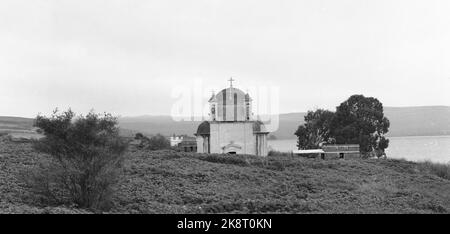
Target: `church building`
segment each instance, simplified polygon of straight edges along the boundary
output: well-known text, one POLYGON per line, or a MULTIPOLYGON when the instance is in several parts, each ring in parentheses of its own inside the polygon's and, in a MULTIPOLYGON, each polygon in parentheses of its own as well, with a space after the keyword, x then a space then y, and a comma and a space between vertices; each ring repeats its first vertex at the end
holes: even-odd
POLYGON ((252 106, 252 100, 249 95, 238 89, 233 87, 232 83, 234 79, 230 79, 230 87, 221 91, 217 94, 213 94, 209 101, 210 111, 209 116, 209 120, 202 122, 199 126, 196 134, 197 148, 198 153, 238 154, 247 154, 261 156, 268 156, 267 137, 268 133, 263 123, 253 119, 252 106))

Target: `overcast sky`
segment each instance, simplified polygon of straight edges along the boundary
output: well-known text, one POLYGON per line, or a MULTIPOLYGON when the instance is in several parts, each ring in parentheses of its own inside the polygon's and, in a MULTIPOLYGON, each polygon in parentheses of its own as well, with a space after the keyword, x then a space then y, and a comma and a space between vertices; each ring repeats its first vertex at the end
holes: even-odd
POLYGON ((0 8, 0 115, 33 117, 39 112, 47 114, 56 107, 63 109, 69 107, 82 114, 93 108, 99 112, 105 111, 124 116, 169 114, 175 99, 171 97, 173 87, 181 85, 188 87, 197 79, 206 87, 227 88, 230 75, 235 78, 235 87, 278 86, 280 90, 280 112, 304 111, 318 107, 332 109, 352 94, 362 94, 376 97, 387 106, 450 105, 450 1, 376 0, 354 0, 264 1, 260 0, 148 1, 79 0, 73 1, 1 0, 0 8))

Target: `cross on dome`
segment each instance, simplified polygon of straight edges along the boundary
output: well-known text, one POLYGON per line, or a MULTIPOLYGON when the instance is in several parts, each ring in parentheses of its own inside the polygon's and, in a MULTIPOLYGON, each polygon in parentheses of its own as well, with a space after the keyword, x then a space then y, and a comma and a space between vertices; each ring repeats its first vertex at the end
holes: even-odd
POLYGON ((230 85, 230 87, 233 87, 232 82, 235 81, 232 77, 229 79, 230 85))

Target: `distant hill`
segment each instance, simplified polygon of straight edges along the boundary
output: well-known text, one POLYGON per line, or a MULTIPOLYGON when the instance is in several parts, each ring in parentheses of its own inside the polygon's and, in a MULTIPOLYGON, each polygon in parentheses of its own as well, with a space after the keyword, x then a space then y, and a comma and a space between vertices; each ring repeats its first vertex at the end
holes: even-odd
POLYGON ((15 130, 30 130, 33 126, 33 122, 34 120, 29 118, 15 117, 4 116, 0 116, 0 131, 15 130))
POLYGON ((151 135, 159 133, 165 135, 171 135, 175 134, 180 135, 193 135, 201 121, 182 121, 178 122, 173 120, 171 116, 139 116, 137 117, 125 117, 119 119, 119 124, 122 129, 132 130, 130 131, 121 131, 124 133, 134 133, 139 132, 151 135))
MULTIPOLYGON (((385 107, 384 113, 389 119, 391 124, 389 136, 423 136, 446 135, 450 135, 450 106, 424 106, 422 107, 385 107)), ((147 134, 153 134, 160 133, 165 135, 180 134, 185 134, 190 135, 194 134, 200 121, 187 121, 179 122, 173 121, 170 116, 141 116, 139 117, 126 117, 120 119, 120 126, 125 129, 130 130, 128 133, 141 132, 147 134)), ((287 139, 294 138, 294 133, 298 126, 304 122, 303 120, 306 113, 300 112, 296 113, 281 114, 279 128, 276 132, 270 133, 278 139, 287 139)))
POLYGON ((450 106, 425 106, 421 107, 385 107, 385 114, 389 119, 391 123, 390 136, 423 136, 446 135, 450 135, 450 106))
MULTIPOLYGON (((450 106, 424 106, 422 107, 385 107, 385 114, 389 119, 391 124, 389 136, 421 136, 450 135, 450 106)), ((179 122, 173 121, 170 116, 139 116, 137 117, 124 117, 119 119, 120 126, 124 135, 132 135, 138 132, 150 135, 160 133, 164 135, 181 134, 193 135, 201 121, 185 121, 179 122)), ((294 138, 294 133, 298 126, 303 123, 304 112, 295 113, 281 114, 279 129, 271 134, 280 139, 289 139, 294 138)), ((27 130, 31 130, 33 123, 33 119, 16 117, 0 117, 0 132, 5 132, 27 130)))

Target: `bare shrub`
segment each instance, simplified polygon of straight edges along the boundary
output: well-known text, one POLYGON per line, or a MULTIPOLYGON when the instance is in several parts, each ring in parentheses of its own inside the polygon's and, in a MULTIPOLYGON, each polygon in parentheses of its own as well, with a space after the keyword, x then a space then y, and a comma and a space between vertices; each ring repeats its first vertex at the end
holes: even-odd
POLYGON ((79 207, 97 210, 103 210, 111 207, 110 199, 112 195, 123 165, 123 154, 126 148, 126 144, 119 136, 119 130, 117 126, 117 119, 109 114, 99 115, 91 112, 86 116, 80 116, 76 118, 74 113, 70 110, 60 114, 56 110, 51 117, 37 116, 35 126, 41 129, 45 137, 35 142, 34 147, 37 151, 45 153, 48 157, 28 175, 26 182, 30 185, 34 193, 47 202, 74 204, 79 207))

